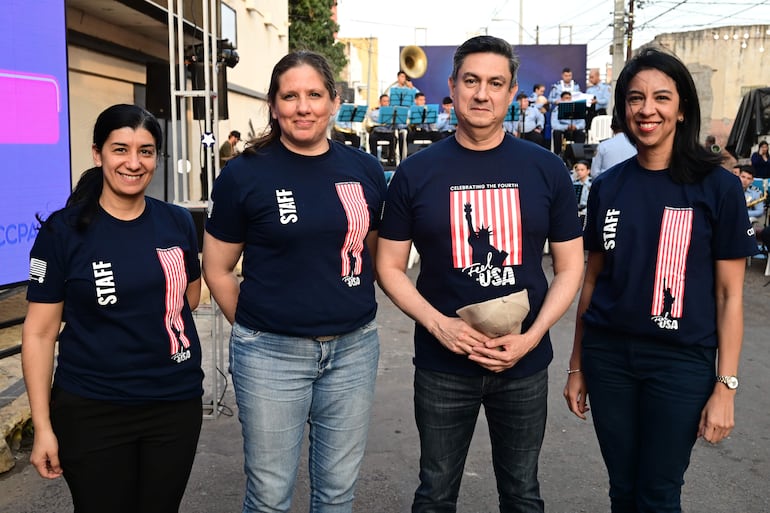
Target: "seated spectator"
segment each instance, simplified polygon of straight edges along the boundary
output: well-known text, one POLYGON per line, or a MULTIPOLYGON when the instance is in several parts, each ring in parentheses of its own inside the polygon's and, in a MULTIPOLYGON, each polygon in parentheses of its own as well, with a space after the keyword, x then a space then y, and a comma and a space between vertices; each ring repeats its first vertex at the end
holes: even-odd
POLYGON ((590 68, 588 79, 590 85, 586 88, 586 93, 593 96, 591 103, 588 107, 588 113, 586 121, 586 126, 590 127, 594 117, 607 114, 611 96, 610 86, 600 80, 600 73, 598 68, 590 68))
POLYGON ((611 126, 614 136, 599 143, 591 167, 591 178, 595 178, 613 166, 630 158, 636 155, 637 151, 635 146, 629 141, 626 135, 622 132, 619 123, 614 115, 611 122, 611 126))
POLYGON ((345 144, 349 142, 352 147, 357 148, 361 148, 361 139, 354 127, 353 122, 347 121, 341 121, 339 118, 339 113, 338 111, 331 133, 331 139, 345 144))
POLYGON ((556 105, 561 101, 565 101, 562 96, 562 93, 567 92, 576 94, 581 92, 580 87, 573 79, 573 74, 570 68, 566 67, 562 71, 562 76, 561 80, 553 84, 548 97, 549 102, 554 110, 556 105))
POLYGON ((764 203, 765 197, 762 191, 753 185, 754 178, 753 169, 749 166, 742 166, 739 175, 744 191, 744 195, 746 200, 748 216, 752 222, 756 222, 763 216, 765 207, 764 203))
POLYGON ((758 178, 770 178, 770 160, 768 160, 768 142, 764 140, 759 143, 757 152, 753 153, 751 156, 751 164, 753 168, 754 175, 758 178))
POLYGON ((750 219, 753 223, 758 221, 764 215, 765 209, 765 200, 767 197, 762 188, 758 187, 754 184, 754 178, 752 166, 747 165, 740 165, 740 171, 739 178, 744 189, 744 195, 746 199, 747 209, 747 213, 750 219))
MULTIPOLYGON (((413 145, 415 140, 426 140, 433 142, 439 139, 440 137, 435 123, 429 123, 415 122, 420 120, 414 120, 410 119, 409 122, 407 137, 407 146, 413 145)), ((426 98, 425 94, 421 92, 416 92, 414 99, 414 106, 423 107, 426 105, 426 98)), ((420 148, 410 148, 410 153, 414 150, 420 148)))
POLYGON ((378 156, 378 141, 388 141, 389 145, 384 148, 381 157, 386 160, 391 164, 395 165, 395 161, 397 142, 401 144, 403 159, 406 151, 406 125, 398 124, 394 125, 388 120, 380 120, 379 116, 380 108, 390 106, 390 97, 386 94, 382 94, 379 99, 379 106, 371 110, 367 115, 367 124, 371 130, 369 137, 369 150, 372 155, 378 156))
POLYGON ((545 124, 545 117, 535 105, 531 105, 528 96, 524 93, 520 93, 517 97, 519 104, 519 118, 516 124, 516 135, 521 138, 535 143, 546 148, 546 141, 542 134, 545 124))
MULTIPOLYGON (((539 97, 545 98, 545 85, 538 83, 533 86, 533 90, 529 97, 530 102, 531 106, 536 104, 539 97)), ((547 104, 547 97, 546 102, 547 104)))
POLYGON ((588 197, 591 185, 590 172, 590 165, 588 161, 584 160, 580 160, 573 166, 573 184, 578 202, 578 216, 584 222, 586 212, 588 197))
MULTIPOLYGON (((558 154, 562 153, 564 137, 576 143, 584 143, 586 138, 585 131, 585 119, 562 119, 558 118, 559 110, 556 106, 551 115, 551 122, 553 145, 554 152, 558 154)), ((572 94, 568 91, 564 91, 560 97, 560 103, 568 102, 572 102, 572 94)))
POLYGON ((456 126, 451 123, 451 118, 453 103, 451 97, 447 96, 442 99, 442 109, 439 113, 436 125, 436 128, 441 138, 454 134, 456 126))

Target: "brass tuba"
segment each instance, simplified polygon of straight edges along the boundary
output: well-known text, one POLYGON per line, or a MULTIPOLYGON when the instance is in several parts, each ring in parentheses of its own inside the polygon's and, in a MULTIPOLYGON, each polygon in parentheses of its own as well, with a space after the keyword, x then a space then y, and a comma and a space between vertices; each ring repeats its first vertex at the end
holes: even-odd
POLYGON ((428 63, 426 53, 418 46, 414 45, 410 45, 403 48, 400 54, 400 68, 411 78, 421 78, 426 72, 428 63))

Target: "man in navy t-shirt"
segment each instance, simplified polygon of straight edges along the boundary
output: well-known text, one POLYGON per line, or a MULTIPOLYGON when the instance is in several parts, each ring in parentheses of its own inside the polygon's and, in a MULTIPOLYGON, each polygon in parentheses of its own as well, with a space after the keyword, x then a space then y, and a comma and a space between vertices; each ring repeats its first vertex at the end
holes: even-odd
POLYGON ((415 321, 415 416, 421 438, 420 482, 411 511, 419 513, 456 503, 465 459, 480 407, 484 405, 492 440, 493 461, 502 511, 544 511, 536 470, 545 427, 547 398, 547 367, 553 356, 548 330, 566 311, 578 290, 583 268, 583 249, 574 190, 563 163, 548 150, 505 134, 502 124, 506 110, 515 95, 518 61, 507 41, 489 36, 477 36, 458 47, 449 86, 458 120, 457 133, 402 161, 391 183, 379 233, 377 268, 381 286, 398 306, 415 321), (421 254, 421 268, 416 287, 404 272, 412 242, 421 254), (482 313, 493 312, 487 323, 461 320, 456 311, 469 305, 482 313), (542 268, 542 251, 547 238, 553 257, 554 278, 549 286, 542 268), (487 324, 505 325, 527 301, 530 310, 502 333, 487 324))

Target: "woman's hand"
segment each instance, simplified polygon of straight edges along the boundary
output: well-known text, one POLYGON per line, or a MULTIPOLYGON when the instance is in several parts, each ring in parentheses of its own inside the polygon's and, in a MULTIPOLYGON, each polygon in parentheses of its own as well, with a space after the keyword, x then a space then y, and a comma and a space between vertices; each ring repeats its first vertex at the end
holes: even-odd
POLYGON ((730 390, 721 383, 717 383, 711 396, 702 411, 698 431, 698 437, 702 436, 707 441, 713 444, 717 443, 729 436, 735 424, 734 415, 734 404, 735 390, 730 390))
POLYGON ((58 453, 58 441, 52 430, 35 430, 33 446, 30 458, 31 463, 42 477, 48 479, 54 479, 62 476, 62 469, 60 465, 58 453))
POLYGON ((581 371, 577 370, 568 373, 568 377, 563 394, 566 400, 569 410, 581 419, 586 420, 586 412, 590 410, 587 404, 588 391, 585 383, 585 379, 581 371))

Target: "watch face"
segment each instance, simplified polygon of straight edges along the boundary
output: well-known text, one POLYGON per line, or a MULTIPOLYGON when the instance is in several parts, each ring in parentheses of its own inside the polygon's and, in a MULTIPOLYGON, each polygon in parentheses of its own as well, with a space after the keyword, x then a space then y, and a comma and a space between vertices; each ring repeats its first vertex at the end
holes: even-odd
POLYGON ((738 380, 736 376, 718 376, 716 380, 726 385, 729 389, 733 390, 738 388, 738 380))

